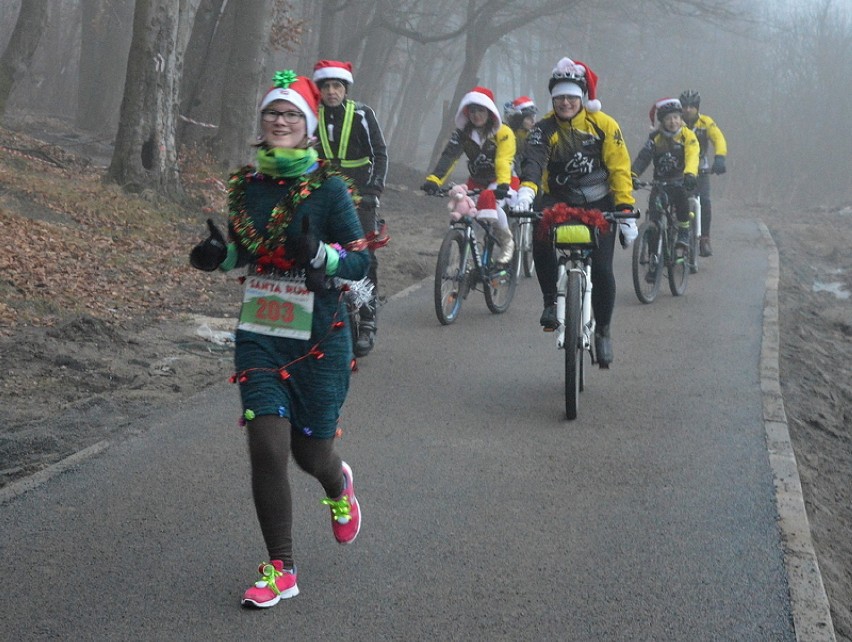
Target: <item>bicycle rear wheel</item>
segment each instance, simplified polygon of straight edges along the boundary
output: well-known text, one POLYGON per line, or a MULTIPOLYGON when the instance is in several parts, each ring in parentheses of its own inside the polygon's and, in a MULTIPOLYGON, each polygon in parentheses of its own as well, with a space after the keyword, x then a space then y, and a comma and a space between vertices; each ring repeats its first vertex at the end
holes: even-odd
POLYGON ((493 313, 497 314, 505 312, 509 307, 514 296, 517 283, 518 266, 520 258, 517 247, 509 264, 504 267, 493 264, 493 257, 498 247, 494 238, 488 236, 483 257, 483 270, 486 277, 484 292, 487 307, 493 313))
POLYGON ((577 417, 581 387, 584 371, 582 362, 584 350, 581 340, 581 328, 582 324, 581 311, 582 288, 581 275, 576 272, 570 272, 568 276, 568 284, 566 298, 564 349, 565 353, 565 402, 566 418, 571 421, 577 417))
POLYGON ((658 225, 652 221, 647 221, 639 227, 638 236, 633 246, 632 271, 634 289, 638 299, 645 304, 649 304, 654 301, 659 291, 662 276, 661 267, 662 244, 658 225))
POLYGON ((461 229, 451 228, 444 237, 437 259, 434 287, 434 299, 436 314, 441 325, 449 325, 455 321, 460 311, 465 294, 464 288, 468 276, 470 260, 464 233, 461 229))
POLYGON ((685 293, 689 272, 688 264, 689 260, 689 247, 685 248, 676 244, 677 229, 673 224, 669 228, 668 241, 668 256, 667 267, 668 279, 670 290, 673 296, 679 296, 685 293))

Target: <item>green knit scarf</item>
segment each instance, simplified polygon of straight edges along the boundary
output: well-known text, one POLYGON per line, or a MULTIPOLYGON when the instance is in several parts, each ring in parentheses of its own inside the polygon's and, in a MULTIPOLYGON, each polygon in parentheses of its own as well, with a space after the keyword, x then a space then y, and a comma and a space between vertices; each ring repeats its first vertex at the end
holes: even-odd
POLYGON ((280 148, 262 148, 257 149, 257 166, 259 171, 267 176, 291 178, 305 174, 312 165, 317 162, 318 154, 315 148, 302 149, 280 148))

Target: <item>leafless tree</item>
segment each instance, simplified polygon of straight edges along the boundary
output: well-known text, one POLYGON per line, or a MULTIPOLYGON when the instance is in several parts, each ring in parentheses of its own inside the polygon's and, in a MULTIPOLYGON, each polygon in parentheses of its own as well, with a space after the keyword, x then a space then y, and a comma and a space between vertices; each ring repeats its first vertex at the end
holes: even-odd
POLYGON ((48 0, 24 0, 21 5, 16 25, 8 44, 0 59, 0 115, 4 114, 7 100, 13 89, 17 79, 26 74, 38 46, 48 18, 48 0))
POLYGON ((199 0, 137 0, 134 16, 134 27, 115 149, 107 176, 130 191, 139 192, 150 190, 165 196, 179 198, 182 194, 178 168, 175 135, 178 114, 180 81, 183 69, 183 58, 190 35, 199 0))

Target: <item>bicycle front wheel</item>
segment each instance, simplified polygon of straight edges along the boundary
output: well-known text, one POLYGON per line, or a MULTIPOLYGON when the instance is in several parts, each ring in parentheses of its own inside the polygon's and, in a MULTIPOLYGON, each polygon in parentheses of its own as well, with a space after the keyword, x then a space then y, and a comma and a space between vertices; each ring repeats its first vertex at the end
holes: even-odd
POLYGON ((505 312, 508 308, 514 296, 517 280, 519 256, 517 247, 509 264, 505 266, 499 266, 493 263, 493 257, 498 248, 495 239, 489 237, 486 242, 486 247, 484 256, 485 262, 483 268, 485 275, 485 284, 484 293, 487 306, 491 312, 497 314, 505 312))
POLYGON ((529 278, 533 275, 534 269, 534 265, 532 245, 532 225, 531 221, 525 221, 520 225, 521 235, 520 233, 521 241, 520 249, 521 260, 524 276, 529 278))
POLYGON ((582 286, 581 275, 576 272, 570 272, 568 276, 568 285, 566 299, 564 347, 565 355, 565 401, 566 419, 571 420, 576 418, 578 413, 579 399, 584 374, 582 361, 584 350, 581 339, 582 321, 581 312, 582 286))
POLYGON ((652 221, 646 221, 639 227, 638 234, 633 246, 632 271, 634 289, 638 299, 645 304, 649 304, 654 301, 659 291, 662 276, 661 267, 661 239, 658 225, 652 221))
POLYGON ((455 321, 461 309, 464 293, 464 288, 468 274, 469 261, 466 240, 464 233, 461 229, 451 228, 445 236, 439 252, 436 266, 434 288, 434 299, 436 314, 441 325, 449 325, 455 321))
POLYGON ((698 272, 699 240, 699 236, 696 227, 696 222, 693 220, 690 231, 688 254, 688 265, 689 273, 694 274, 698 272))
POLYGON ((689 272, 688 264, 689 260, 689 247, 685 248, 676 244, 677 230, 674 226, 670 226, 668 238, 668 258, 667 265, 668 279, 670 290, 673 296, 680 296, 685 293, 689 272))

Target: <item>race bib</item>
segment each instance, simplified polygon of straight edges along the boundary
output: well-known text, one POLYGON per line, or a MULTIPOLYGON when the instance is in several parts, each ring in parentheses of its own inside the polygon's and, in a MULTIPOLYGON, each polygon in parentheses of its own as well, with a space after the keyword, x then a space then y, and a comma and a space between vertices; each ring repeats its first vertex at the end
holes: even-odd
POLYGON ((244 296, 237 328, 260 334, 306 340, 311 336, 314 294, 306 289, 303 280, 248 276, 244 284, 244 296))

